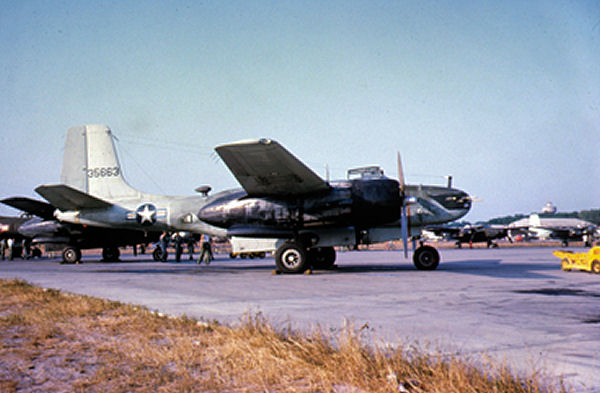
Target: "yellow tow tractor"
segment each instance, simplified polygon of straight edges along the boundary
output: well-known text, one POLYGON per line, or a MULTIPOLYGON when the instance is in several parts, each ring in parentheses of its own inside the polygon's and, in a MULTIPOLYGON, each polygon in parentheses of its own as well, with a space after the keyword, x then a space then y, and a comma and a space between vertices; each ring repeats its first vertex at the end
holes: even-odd
POLYGON ((587 253, 575 253, 571 251, 567 251, 561 250, 552 252, 555 256, 561 259, 561 269, 564 271, 569 271, 573 269, 584 270, 582 271, 592 272, 596 274, 600 274, 600 246, 591 248, 587 253))

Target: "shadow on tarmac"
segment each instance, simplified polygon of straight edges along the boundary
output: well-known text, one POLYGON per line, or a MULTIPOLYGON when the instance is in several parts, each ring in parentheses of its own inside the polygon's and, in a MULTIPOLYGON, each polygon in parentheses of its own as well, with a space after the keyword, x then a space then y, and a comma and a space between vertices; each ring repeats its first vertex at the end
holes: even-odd
MULTIPOLYGON (((106 262, 90 260, 84 261, 83 265, 98 268, 92 271, 101 273, 150 274, 220 274, 227 273, 232 274, 254 272, 273 272, 276 264, 270 259, 252 261, 248 260, 242 261, 231 259, 217 259, 211 265, 200 264, 187 260, 178 263, 173 260, 161 263, 150 260, 127 259, 119 262, 106 262)), ((432 274, 439 272, 450 272, 462 274, 512 279, 516 278, 537 279, 547 279, 552 277, 543 273, 545 271, 555 271, 559 268, 556 263, 502 263, 502 259, 480 259, 472 260, 441 262, 436 270, 423 273, 432 274)), ((421 273, 411 262, 389 263, 361 261, 360 263, 341 264, 330 270, 314 270, 313 274, 393 273, 404 272, 410 272, 421 273)))

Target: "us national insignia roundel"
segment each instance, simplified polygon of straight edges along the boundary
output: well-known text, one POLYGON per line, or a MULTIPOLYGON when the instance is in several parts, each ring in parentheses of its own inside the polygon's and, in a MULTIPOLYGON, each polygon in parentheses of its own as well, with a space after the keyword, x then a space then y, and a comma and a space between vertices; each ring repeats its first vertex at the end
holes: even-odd
POLYGON ((155 206, 151 204, 143 204, 136 209, 136 219, 138 223, 142 225, 149 226, 155 223, 156 221, 157 210, 155 206))

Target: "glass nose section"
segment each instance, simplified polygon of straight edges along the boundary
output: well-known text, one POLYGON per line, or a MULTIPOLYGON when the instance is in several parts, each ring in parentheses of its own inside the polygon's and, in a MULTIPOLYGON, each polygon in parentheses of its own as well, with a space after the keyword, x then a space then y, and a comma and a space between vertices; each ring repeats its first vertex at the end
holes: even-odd
POLYGON ((432 197, 445 208, 449 210, 469 210, 471 207, 471 198, 468 194, 463 191, 454 189, 451 189, 446 192, 432 197))

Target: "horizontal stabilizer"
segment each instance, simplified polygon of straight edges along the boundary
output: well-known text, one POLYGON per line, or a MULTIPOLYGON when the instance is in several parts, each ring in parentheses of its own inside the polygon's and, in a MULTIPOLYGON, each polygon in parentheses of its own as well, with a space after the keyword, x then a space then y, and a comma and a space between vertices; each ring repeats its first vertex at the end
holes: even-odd
POLYGON ((36 188, 35 191, 51 203, 55 207, 62 211, 77 210, 85 208, 93 209, 96 208, 106 208, 112 206, 112 204, 63 184, 58 184, 56 185, 43 185, 36 188))
POLYGON ((56 209, 54 206, 46 202, 41 201, 32 199, 25 197, 13 197, 0 200, 0 202, 17 209, 44 219, 53 219, 53 214, 56 209))
POLYGON ((216 147, 216 151, 250 197, 264 196, 287 197, 327 191, 331 186, 279 144, 275 141, 266 139, 237 142, 216 147))

